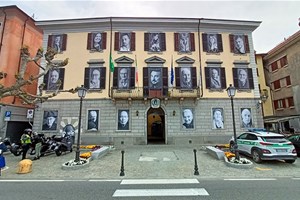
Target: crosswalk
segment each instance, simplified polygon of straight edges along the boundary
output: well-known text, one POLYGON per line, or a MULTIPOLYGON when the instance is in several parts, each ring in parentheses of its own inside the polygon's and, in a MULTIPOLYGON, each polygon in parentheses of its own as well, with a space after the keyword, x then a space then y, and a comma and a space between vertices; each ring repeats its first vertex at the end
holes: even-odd
POLYGON ((195 187, 195 184, 199 184, 199 181, 196 179, 129 179, 125 179, 120 182, 120 185, 135 185, 137 188, 139 185, 143 185, 143 189, 138 188, 134 189, 130 188, 131 189, 116 189, 113 195, 113 197, 164 197, 168 196, 169 197, 174 196, 172 197, 180 196, 182 197, 187 196, 185 197, 192 196, 209 196, 209 193, 203 188, 201 188, 195 187), (180 188, 176 187, 176 184, 190 184, 193 186, 189 188, 180 188), (166 184, 171 185, 175 188, 169 189, 162 189, 161 186, 166 184), (154 188, 146 188, 150 186, 151 185, 157 185, 157 188, 153 189, 154 188))

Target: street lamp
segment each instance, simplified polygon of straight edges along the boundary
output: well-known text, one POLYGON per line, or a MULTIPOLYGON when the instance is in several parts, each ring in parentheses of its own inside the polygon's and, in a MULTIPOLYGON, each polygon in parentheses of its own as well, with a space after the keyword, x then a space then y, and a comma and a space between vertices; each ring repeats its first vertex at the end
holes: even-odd
POLYGON ((78 95, 80 98, 80 105, 79 116, 78 131, 77 144, 76 153, 75 162, 79 162, 80 160, 80 140, 81 126, 81 122, 82 106, 82 101, 86 94, 87 90, 83 85, 77 89, 78 91, 78 95))
POLYGON ((239 160, 240 159, 238 150, 237 149, 238 145, 237 147, 237 143, 236 130, 235 123, 234 106, 233 101, 233 97, 234 97, 236 92, 236 88, 230 84, 228 88, 226 90, 231 100, 232 113, 233 123, 234 139, 234 152, 237 160, 239 160))

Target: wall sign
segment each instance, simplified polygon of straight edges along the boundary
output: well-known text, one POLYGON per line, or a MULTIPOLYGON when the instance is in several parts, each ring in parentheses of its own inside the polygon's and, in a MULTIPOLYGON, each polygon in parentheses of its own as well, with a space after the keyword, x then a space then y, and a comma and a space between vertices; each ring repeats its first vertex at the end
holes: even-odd
POLYGON ((160 106, 160 99, 156 98, 152 98, 154 99, 151 99, 151 107, 154 108, 159 108, 160 106))

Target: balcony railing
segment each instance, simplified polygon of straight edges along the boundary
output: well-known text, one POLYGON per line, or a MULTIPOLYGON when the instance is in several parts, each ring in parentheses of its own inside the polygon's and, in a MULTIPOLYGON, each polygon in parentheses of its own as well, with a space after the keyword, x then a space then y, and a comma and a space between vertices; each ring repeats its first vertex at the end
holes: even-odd
POLYGON ((173 87, 166 88, 161 90, 152 91, 147 89, 145 89, 142 87, 135 87, 137 88, 129 89, 120 89, 112 88, 111 93, 112 100, 113 99, 133 99, 131 100, 137 99, 154 98, 152 97, 163 98, 173 99, 190 98, 199 98, 200 96, 200 88, 191 89, 187 90, 180 89, 173 87))

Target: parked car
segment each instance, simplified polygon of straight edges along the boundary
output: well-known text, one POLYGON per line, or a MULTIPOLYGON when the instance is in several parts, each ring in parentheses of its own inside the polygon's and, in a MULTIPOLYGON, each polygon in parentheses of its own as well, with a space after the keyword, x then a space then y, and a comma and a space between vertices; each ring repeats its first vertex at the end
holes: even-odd
MULTIPOLYGON (((246 155, 251 156, 256 163, 260 163, 264 160, 283 160, 288 163, 294 163, 297 158, 297 154, 294 146, 291 142, 286 139, 284 135, 267 131, 264 129, 250 129, 237 137, 237 148, 238 152, 246 155)), ((230 150, 233 151, 234 145, 234 138, 231 138, 230 143, 230 150)))
POLYGON ((285 137, 290 141, 291 141, 295 148, 298 156, 300 156, 300 134, 295 134, 285 137))

